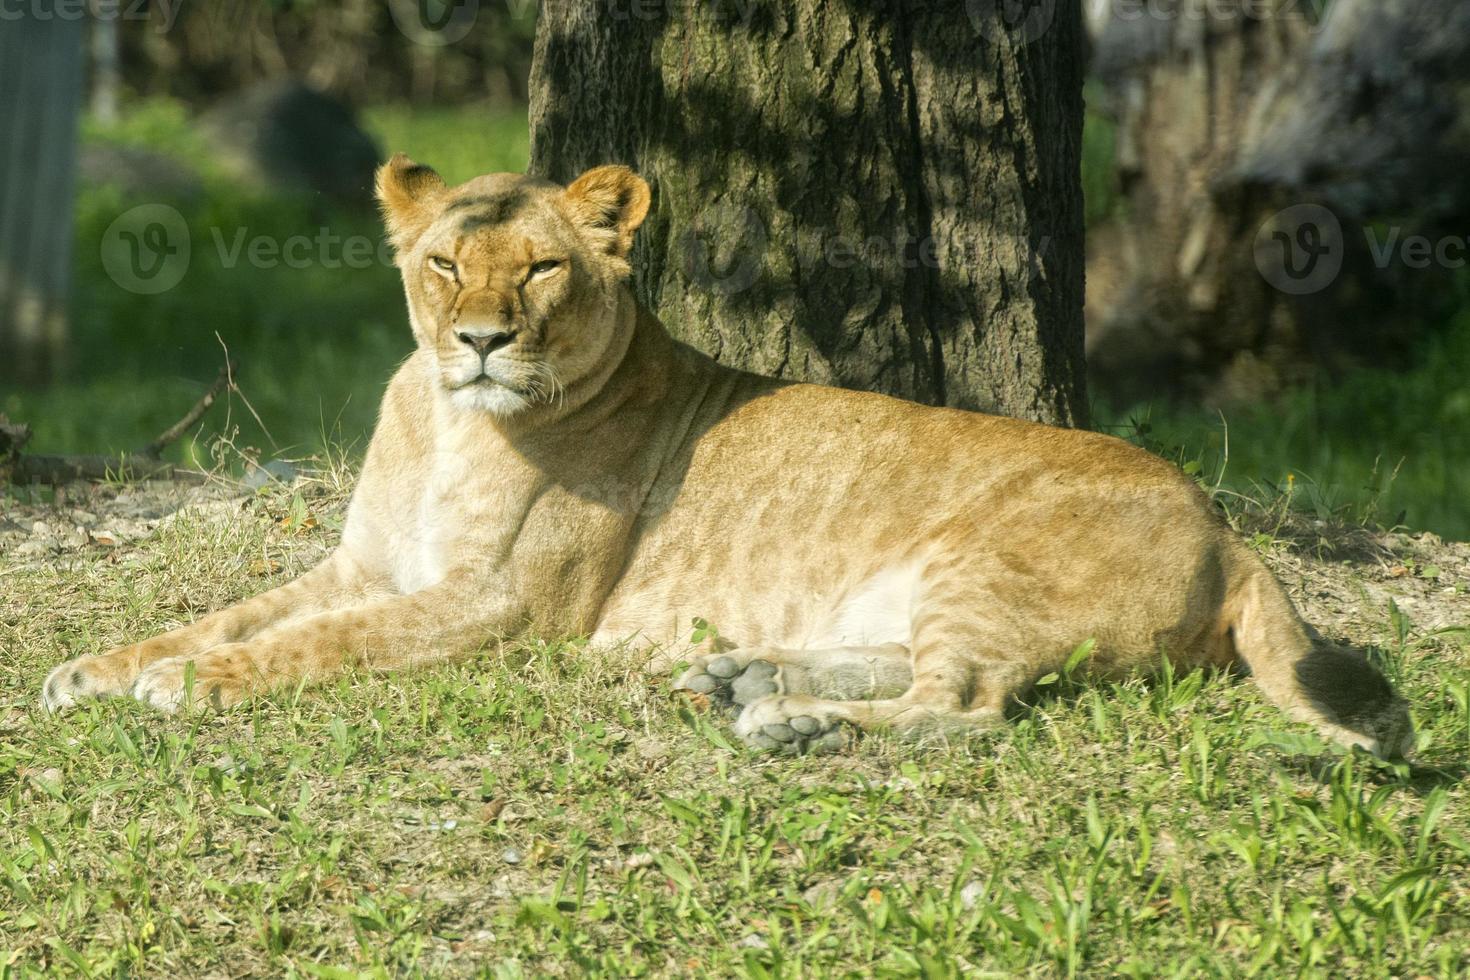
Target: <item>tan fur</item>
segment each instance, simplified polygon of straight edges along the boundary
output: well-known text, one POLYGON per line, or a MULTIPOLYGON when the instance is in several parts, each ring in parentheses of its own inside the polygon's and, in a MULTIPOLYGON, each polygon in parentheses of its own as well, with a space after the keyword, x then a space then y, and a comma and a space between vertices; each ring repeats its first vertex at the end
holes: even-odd
POLYGON ((1276 581, 1222 523, 1194 484, 1171 465, 1110 436, 904 402, 879 395, 782 382, 732 370, 673 340, 628 290, 628 248, 650 202, 647 184, 624 167, 596 168, 566 188, 516 175, 489 175, 450 189, 430 170, 399 156, 381 168, 377 187, 403 276, 417 349, 390 383, 339 550, 304 578, 173 632, 58 668, 46 682, 45 703, 59 709, 86 695, 129 694, 165 710, 183 703, 186 664, 193 663, 193 697, 224 706, 262 689, 331 674, 350 662, 385 668, 461 654, 528 633, 593 636, 594 646, 628 643, 651 650, 655 668, 693 657, 680 683, 744 705, 736 730, 757 745, 828 746, 839 722, 925 730, 991 723, 1086 638, 1098 642, 1091 669, 1109 676, 1157 664, 1162 654, 1181 666, 1246 664, 1270 699, 1342 742, 1394 753, 1410 745, 1405 708, 1362 657, 1326 648, 1299 619, 1276 581), (686 640, 696 615, 719 628, 719 649, 691 652, 686 640))

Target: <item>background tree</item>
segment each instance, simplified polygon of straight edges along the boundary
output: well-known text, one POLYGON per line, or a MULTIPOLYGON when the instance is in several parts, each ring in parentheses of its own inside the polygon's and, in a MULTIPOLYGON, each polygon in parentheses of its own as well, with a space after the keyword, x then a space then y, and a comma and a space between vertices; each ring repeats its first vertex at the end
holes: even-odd
POLYGON ((203 104, 261 82, 299 81, 360 106, 404 100, 428 106, 471 100, 496 106, 523 106, 537 4, 532 0, 335 0, 331 4, 234 0, 140 4, 131 1, 115 5, 125 11, 119 66, 125 87, 203 104))
POLYGON ((865 0, 810 0, 763 5, 729 1, 707 4, 607 5, 549 1, 538 21, 531 80, 532 171, 562 182, 597 163, 622 162, 638 169, 654 186, 655 204, 640 236, 634 263, 640 296, 674 332, 724 361, 764 372, 1067 424, 1086 423, 1082 317, 1081 22, 1075 3, 918 2, 894 7, 865 0))
POLYGON ((1088 357, 1096 379, 1110 391, 1137 398, 1168 392, 1213 403, 1256 400, 1313 377, 1317 370, 1396 362, 1423 339, 1425 325, 1445 320, 1461 300, 1452 280, 1456 253, 1425 268, 1373 254, 1370 230, 1385 244, 1389 235, 1463 238, 1470 221, 1470 187, 1462 173, 1470 146, 1470 6, 1459 0, 1264 0, 1248 4, 1185 0, 1161 8, 1090 0, 1088 20, 1101 109, 1114 122, 1114 175, 1122 203, 1115 220, 1088 235, 1088 357), (1295 260, 1299 279, 1285 275, 1283 260, 1295 260), (1308 249, 1324 250, 1308 275, 1308 249))
POLYGON ((67 334, 66 301, 70 284, 73 202, 78 110, 81 102, 84 25, 74 8, 68 17, 43 0, 25 6, 20 17, 6 18, 0 33, 0 64, 5 66, 5 83, 0 85, 0 377, 33 382, 51 376, 63 355, 67 334))

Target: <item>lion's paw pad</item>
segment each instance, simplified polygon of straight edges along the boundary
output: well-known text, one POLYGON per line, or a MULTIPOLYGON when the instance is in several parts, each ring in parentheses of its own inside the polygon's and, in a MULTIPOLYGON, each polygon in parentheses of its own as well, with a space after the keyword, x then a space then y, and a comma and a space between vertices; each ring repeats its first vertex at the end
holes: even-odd
POLYGON ((729 680, 740 674, 742 669, 740 665, 734 658, 727 656, 719 656, 707 664, 705 669, 708 674, 720 679, 729 680))
POLYGON ((770 662, 758 659, 752 661, 729 681, 732 702, 743 707, 762 698, 782 693, 783 689, 778 668, 770 662))
POLYGON ((781 693, 782 689, 779 669, 772 663, 757 658, 744 664, 734 657, 721 655, 691 666, 675 683, 675 690, 686 690, 707 695, 722 705, 742 707, 762 698, 781 693))
POLYGON ((802 699, 770 696, 747 705, 735 727, 736 733, 751 747, 764 750, 776 750, 792 754, 803 753, 825 753, 839 751, 847 747, 847 735, 840 721, 816 709, 809 713, 803 711, 802 699))

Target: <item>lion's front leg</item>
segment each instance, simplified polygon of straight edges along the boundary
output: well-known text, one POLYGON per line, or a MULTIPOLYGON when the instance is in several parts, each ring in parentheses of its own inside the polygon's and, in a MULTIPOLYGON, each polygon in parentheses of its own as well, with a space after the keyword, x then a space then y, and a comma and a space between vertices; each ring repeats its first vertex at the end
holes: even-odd
POLYGON ((353 664, 382 669, 435 661, 474 652, 510 633, 520 624, 509 601, 464 602, 466 594, 485 596, 462 583, 447 581, 419 592, 379 600, 363 606, 325 613, 270 629, 245 642, 224 644, 195 656, 176 657, 155 663, 140 672, 129 693, 139 700, 163 711, 177 711, 191 695, 194 705, 223 708, 256 694, 303 681, 320 681, 353 664))
POLYGON ((68 709, 83 698, 126 694, 143 671, 158 662, 199 655, 218 646, 246 640, 281 622, 361 602, 388 584, 366 574, 340 549, 304 575, 283 586, 208 615, 191 624, 134 644, 125 645, 99 655, 87 655, 65 662, 50 673, 43 687, 42 704, 49 711, 68 709))

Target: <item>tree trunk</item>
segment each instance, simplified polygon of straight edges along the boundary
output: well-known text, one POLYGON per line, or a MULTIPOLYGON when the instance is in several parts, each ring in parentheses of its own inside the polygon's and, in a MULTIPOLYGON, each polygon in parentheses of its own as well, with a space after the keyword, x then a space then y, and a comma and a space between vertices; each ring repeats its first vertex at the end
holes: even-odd
POLYGON ((119 19, 118 8, 115 3, 109 5, 107 0, 92 0, 90 7, 91 14, 89 47, 90 51, 90 85, 89 110, 94 120, 106 124, 115 124, 118 119, 119 90, 121 86, 119 19))
POLYGON ((1470 8, 1460 0, 1333 0, 1320 21, 1313 12, 1323 5, 1286 0, 1241 4, 1180 0, 1170 17, 1153 16, 1103 0, 1092 0, 1093 67, 1107 96, 1103 106, 1116 122, 1115 166, 1123 203, 1118 219, 1089 233, 1088 357, 1099 384, 1125 399, 1172 393, 1213 403, 1256 400, 1315 372, 1370 361, 1382 364, 1418 341, 1418 325, 1444 315, 1428 305, 1455 301, 1450 269, 1417 270, 1402 263, 1375 261, 1369 237, 1374 221, 1423 233, 1464 235, 1470 196, 1460 171, 1470 146, 1463 107, 1470 98, 1470 8))
POLYGON ((61 360, 67 336, 66 303, 70 277, 77 120, 82 93, 83 20, 73 4, 60 12, 43 0, 25 6, 23 15, 0 26, 0 65, 4 65, 5 81, 0 86, 0 376, 34 384, 51 376, 61 360))
POLYGON ((532 172, 564 183, 596 163, 625 162, 649 179, 656 197, 633 257, 639 295, 676 335, 730 364, 764 373, 884 392, 930 403, 993 411, 1062 424, 1086 424, 1082 322, 1082 263, 1080 14, 1074 3, 886 3, 869 0, 595 4, 547 0, 538 23, 531 83, 532 172), (1004 24, 1003 10, 1023 16, 1004 24))

